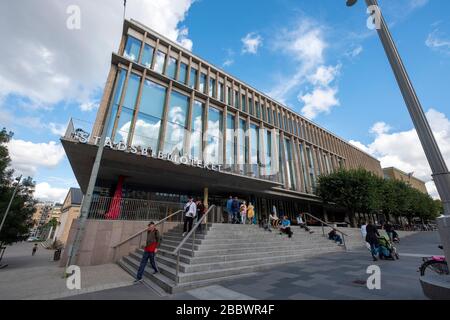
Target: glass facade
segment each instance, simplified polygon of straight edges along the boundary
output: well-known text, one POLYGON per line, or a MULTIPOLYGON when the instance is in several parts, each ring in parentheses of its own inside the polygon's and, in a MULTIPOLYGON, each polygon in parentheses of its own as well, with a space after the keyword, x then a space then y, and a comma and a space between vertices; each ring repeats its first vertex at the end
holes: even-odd
MULTIPOLYGON (((150 44, 154 36, 148 38, 149 43, 142 43, 141 38, 128 36, 124 40, 124 57, 139 63, 147 68, 152 68, 168 77, 155 76, 154 72, 148 72, 146 79, 142 79, 143 67, 130 71, 119 65, 114 94, 111 98, 112 119, 108 125, 108 135, 116 143, 120 141, 147 148, 155 153, 159 151, 170 154, 187 155, 195 159, 203 160, 205 164, 224 164, 224 169, 250 176, 276 181, 293 190, 301 190, 310 193, 314 191, 318 176, 330 173, 345 165, 343 152, 343 148, 336 147, 331 155, 324 146, 329 146, 333 139, 322 130, 310 122, 241 82, 181 49, 170 46, 164 41, 160 41, 157 48, 150 44), (180 84, 185 84, 196 90, 193 92, 180 84), (290 134, 304 138, 295 141, 290 134), (279 128, 285 131, 285 135, 280 135, 279 128), (223 139, 223 130, 226 130, 226 140, 223 139), (140 99, 137 94, 142 87, 142 91, 140 99), (311 142, 321 143, 316 147, 311 142), (226 103, 228 108, 218 101, 226 103), (128 75, 129 83, 125 83, 128 75)), ((351 156, 353 149, 347 149, 346 157, 351 156)), ((354 166, 355 160, 348 164, 354 166)))
POLYGON ((154 71, 161 73, 163 73, 165 60, 166 54, 160 51, 157 51, 156 58, 154 66, 154 71))
POLYGON ((184 62, 180 63, 180 67, 179 71, 178 80, 180 82, 186 84, 187 80, 188 64, 187 66, 184 62))
POLYGON ((255 177, 259 177, 259 167, 260 161, 259 148, 260 150, 259 128, 258 126, 252 123, 250 126, 249 138, 250 142, 250 174, 255 177))
POLYGON ((223 119, 223 112, 214 106, 210 106, 208 110, 208 121, 207 138, 205 151, 204 155, 204 159, 209 163, 216 164, 222 164, 222 141, 223 119))
POLYGON ((235 116, 232 114, 228 113, 227 115, 227 119, 226 126, 227 126, 226 133, 226 165, 231 166, 235 165, 235 116))
POLYGON ((154 48, 147 44, 145 44, 143 53, 142 55, 141 64, 147 67, 148 68, 152 67, 151 66, 154 50, 154 48))
POLYGON ((194 68, 191 68, 189 82, 189 87, 193 88, 194 90, 196 87, 196 83, 198 71, 194 68))
POLYGON ((136 146, 146 147, 151 149, 155 154, 158 150, 158 143, 160 135, 160 131, 167 89, 165 87, 145 79, 143 88, 139 110, 136 120, 135 128, 133 136, 132 144, 136 146))
POLYGON ((264 148, 265 153, 264 160, 264 168, 265 176, 270 176, 273 174, 272 171, 272 135, 271 131, 266 129, 265 131, 263 144, 265 149, 264 148))
POLYGON ((112 111, 111 120, 108 126, 108 132, 107 137, 112 137, 112 133, 120 101, 126 77, 127 71, 123 69, 120 69, 119 74, 118 72, 116 83, 117 81, 116 88, 116 89, 112 103, 112 111))
POLYGON ((124 57, 125 57, 137 63, 139 59, 139 55, 142 43, 141 41, 131 36, 128 36, 126 44, 124 53, 124 57))
POLYGON ((209 81, 209 92, 208 92, 210 97, 215 97, 216 84, 216 80, 212 78, 210 78, 209 81))
POLYGON ((247 131, 247 124, 245 119, 239 119, 238 138, 238 143, 239 155, 238 162, 240 171, 243 175, 246 172, 245 167, 246 169, 246 164, 248 164, 248 156, 247 152, 248 148, 248 145, 246 137, 247 131))
POLYGON ((294 190, 296 187, 295 171, 295 167, 293 155, 291 142, 289 139, 285 138, 284 140, 285 144, 284 143, 285 159, 285 163, 284 167, 287 172, 288 182, 287 180, 288 186, 288 188, 294 190))
POLYGON ((171 78, 174 79, 175 79, 177 67, 177 61, 175 58, 171 57, 169 57, 167 66, 166 75, 171 78))
POLYGON ((206 74, 202 73, 200 75, 199 90, 200 92, 205 93, 206 93, 206 78, 207 78, 206 74))
POLYGON ((189 106, 189 97, 175 91, 171 91, 169 106, 167 116, 167 126, 165 135, 164 148, 164 152, 169 154, 182 156, 184 153, 184 147, 186 124, 187 114, 189 106))
POLYGON ((204 105, 204 103, 195 100, 193 106, 191 121, 191 126, 190 149, 190 154, 192 158, 200 160, 202 159, 202 153, 203 131, 204 105))
POLYGON ((133 73, 131 73, 128 83, 123 104, 120 112, 119 119, 117 124, 117 128, 114 135, 114 142, 117 143, 121 141, 127 143, 132 121, 133 112, 136 103, 141 77, 133 73))

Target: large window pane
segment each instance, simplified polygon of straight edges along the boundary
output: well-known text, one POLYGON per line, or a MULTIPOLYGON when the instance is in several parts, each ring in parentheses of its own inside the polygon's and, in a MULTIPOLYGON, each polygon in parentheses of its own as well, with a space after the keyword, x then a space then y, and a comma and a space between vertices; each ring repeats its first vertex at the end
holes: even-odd
POLYGON ((310 148, 308 147, 307 146, 306 151, 307 155, 309 164, 309 171, 311 186, 313 190, 313 192, 315 192, 316 184, 315 168, 314 165, 313 156, 310 148))
POLYGON ((218 99, 223 102, 224 102, 224 84, 219 82, 218 87, 218 99))
POLYGON ((285 167, 287 171, 288 179, 288 187, 293 190, 296 188, 296 183, 294 167, 294 161, 293 157, 291 141, 289 139, 285 139, 285 158, 286 160, 285 167))
POLYGON ((207 140, 205 154, 205 160, 207 163, 218 164, 222 163, 222 129, 223 131, 222 111, 221 111, 214 107, 210 107, 208 111, 208 121, 207 140))
POLYGON ((270 131, 269 130, 265 130, 264 139, 263 143, 265 147, 265 157, 264 161, 265 175, 267 176, 271 176, 272 174, 272 165, 271 167, 272 159, 272 136, 270 131))
POLYGON ((232 114, 228 114, 227 117, 227 121, 226 142, 226 164, 230 166, 234 165, 235 163, 235 145, 234 141, 235 135, 235 118, 232 114))
POLYGON ((227 100, 226 104, 231 106, 232 92, 232 91, 231 87, 227 87, 227 100))
POLYGON ((211 78, 209 80, 209 96, 211 97, 215 97, 216 81, 215 79, 211 78))
POLYGON ((151 151, 154 155, 157 151, 159 138, 160 135, 161 119, 143 113, 139 113, 136 120, 134 133, 132 143, 133 145, 148 148, 148 154, 150 155, 151 151))
POLYGON ((306 169, 306 161, 304 149, 303 143, 299 145, 300 151, 301 169, 302 172, 305 185, 305 190, 307 193, 309 189, 310 189, 308 181, 308 177, 306 169))
POLYGON ((184 155, 183 149, 185 138, 186 120, 189 103, 189 98, 175 91, 172 91, 169 106, 168 113, 166 135, 165 133, 164 152, 171 154, 176 154, 180 156, 184 155))
POLYGON ((243 112, 247 112, 247 110, 246 106, 247 106, 246 100, 246 96, 247 95, 243 94, 241 96, 241 109, 243 112))
POLYGON ((251 175, 257 177, 259 176, 259 165, 260 161, 259 156, 259 128, 256 124, 251 124, 250 127, 250 136, 249 134, 250 142, 250 161, 251 175))
POLYGON ((166 54, 160 51, 158 51, 156 55, 156 59, 154 67, 154 69, 156 72, 163 73, 164 66, 165 60, 165 58, 166 54))
POLYGON ((133 110, 130 109, 125 107, 122 107, 122 108, 119 119, 116 132, 114 138, 114 142, 117 143, 121 141, 125 143, 127 143, 129 132, 131 127, 131 123, 133 114, 133 110))
POLYGON ((171 57, 169 57, 166 73, 167 73, 167 76, 173 79, 175 79, 176 72, 177 66, 177 61, 175 58, 171 57))
POLYGON ((141 64, 149 68, 151 67, 152 58, 154 50, 154 48, 147 44, 145 44, 141 64))
POLYGON ((239 92, 235 90, 234 93, 234 107, 237 109, 239 109, 239 92))
POLYGON ((140 76, 132 73, 130 76, 127 87, 123 105, 128 108, 130 109, 134 109, 135 107, 138 92, 141 78, 140 76))
POLYGON ((200 76, 199 91, 203 93, 206 93, 206 78, 207 78, 206 74, 202 73, 201 72, 200 76))
POLYGON ((195 68, 191 68, 190 74, 189 85, 191 88, 195 89, 196 87, 197 71, 195 68))
POLYGON ((141 41, 133 37, 129 36, 128 36, 125 48, 124 55, 127 58, 133 61, 138 61, 139 58, 139 54, 141 46, 141 41))
POLYGON ((203 129, 203 124, 204 104, 198 101, 194 101, 191 122, 192 124, 190 142, 190 153, 193 158, 198 160, 202 160, 202 151, 203 129))
POLYGON ((180 69, 179 73, 178 80, 179 81, 186 84, 187 74, 188 65, 187 65, 184 63, 180 63, 180 69))
POLYGON ((166 94, 167 89, 164 87, 149 80, 145 80, 142 93, 140 105, 139 112, 147 114, 157 118, 161 118, 163 113, 164 106, 166 94))
POLYGON ((249 106, 248 110, 249 108, 249 113, 252 115, 254 115, 254 107, 253 100, 250 96, 249 101, 249 106))
POLYGON ((247 131, 246 120, 244 119, 239 119, 238 138, 239 146, 238 144, 239 151, 239 155, 238 162, 240 170, 241 173, 245 173, 246 164, 248 164, 248 153, 247 155, 248 146, 246 137, 247 131))
POLYGON ((112 137, 112 132, 115 120, 115 119, 117 115, 118 104, 119 104, 122 93, 123 87, 125 82, 126 76, 127 71, 121 68, 117 76, 117 85, 113 100, 113 103, 111 107, 113 108, 112 113, 108 127, 108 132, 107 137, 112 137))

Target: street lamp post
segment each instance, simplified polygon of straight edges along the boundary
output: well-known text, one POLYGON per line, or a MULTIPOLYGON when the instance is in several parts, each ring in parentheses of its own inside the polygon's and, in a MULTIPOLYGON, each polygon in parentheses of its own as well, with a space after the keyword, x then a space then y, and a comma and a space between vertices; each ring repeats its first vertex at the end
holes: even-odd
MULTIPOLYGON (((379 10, 380 17, 377 17, 380 23, 377 31, 382 43, 406 104, 424 151, 432 171, 432 176, 444 208, 444 214, 437 219, 439 233, 448 261, 450 258, 450 173, 444 160, 416 93, 388 28, 383 16, 379 10)), ((377 0, 365 0, 368 7, 374 6, 378 6, 377 0)), ((358 0, 347 0, 347 6, 353 6, 358 0)))
POLYGON ((22 175, 16 179, 18 181, 11 197, 8 205, 4 215, 2 221, 0 225, 0 235, 2 230, 2 229, 6 220, 6 218, 8 214, 14 198, 16 194, 22 178, 22 175))

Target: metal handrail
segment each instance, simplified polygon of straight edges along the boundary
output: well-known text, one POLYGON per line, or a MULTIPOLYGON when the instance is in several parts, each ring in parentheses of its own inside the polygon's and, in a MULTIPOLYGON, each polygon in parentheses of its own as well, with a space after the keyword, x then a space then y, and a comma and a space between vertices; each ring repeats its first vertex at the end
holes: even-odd
POLYGON ((178 284, 179 282, 179 276, 178 278, 179 273, 180 255, 180 251, 183 246, 187 241, 192 234, 193 234, 192 245, 192 252, 194 251, 195 237, 195 232, 199 226, 200 225, 201 225, 208 215, 216 206, 212 205, 203 216, 193 227, 191 230, 184 238, 172 253, 173 254, 177 254, 176 276, 176 280, 178 284))
MULTIPOLYGON (((345 236, 350 237, 347 234, 335 227, 316 217, 309 213, 305 212, 304 214, 321 223, 322 230, 323 234, 323 236, 325 236, 324 225, 331 228, 336 231, 340 233, 341 233, 345 250, 347 250, 347 248, 345 240, 345 236)), ((305 218, 305 222, 306 224, 306 220, 305 218)))
MULTIPOLYGON (((124 240, 117 244, 112 247, 114 251, 114 260, 116 256, 116 249, 126 243, 134 239, 139 236, 143 237, 141 235, 148 231, 148 227, 136 233, 124 240)), ((155 223, 155 226, 157 226, 163 223, 170 218, 182 212, 183 212, 183 210, 179 210, 174 213, 155 223)), ((142 238, 141 239, 139 242, 139 246, 140 245, 142 238)))

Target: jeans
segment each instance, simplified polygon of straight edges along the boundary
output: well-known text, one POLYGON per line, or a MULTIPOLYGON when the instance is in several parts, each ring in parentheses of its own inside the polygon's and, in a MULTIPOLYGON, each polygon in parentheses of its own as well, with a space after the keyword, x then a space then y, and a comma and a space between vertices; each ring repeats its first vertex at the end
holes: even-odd
POLYGON ((241 214, 241 218, 242 224, 246 224, 246 218, 247 218, 246 214, 241 214))
POLYGON ((184 234, 186 232, 190 232, 192 228, 193 224, 193 222, 194 218, 192 217, 185 216, 184 222, 184 226, 183 230, 184 234))
POLYGON ((374 258, 377 255, 379 251, 378 245, 375 243, 370 243, 371 253, 374 258))
POLYGON ((137 275, 137 280, 141 280, 146 266, 148 261, 149 259, 151 264, 151 265, 155 272, 158 272, 158 269, 156 265, 155 258, 155 253, 153 252, 144 252, 140 265, 137 275))
POLYGON ((288 234, 289 238, 291 238, 293 233, 290 228, 291 227, 284 227, 286 228, 282 228, 279 230, 283 233, 284 233, 288 234))

